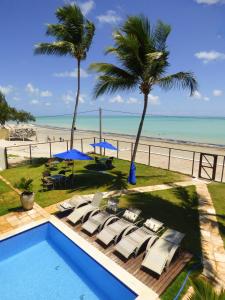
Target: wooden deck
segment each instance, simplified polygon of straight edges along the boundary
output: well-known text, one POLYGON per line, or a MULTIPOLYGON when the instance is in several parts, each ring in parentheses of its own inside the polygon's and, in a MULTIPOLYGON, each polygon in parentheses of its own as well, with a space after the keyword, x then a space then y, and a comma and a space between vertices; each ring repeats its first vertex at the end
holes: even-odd
POLYGON ((90 236, 85 232, 81 229, 81 225, 73 226, 66 221, 66 217, 62 217, 57 216, 62 221, 94 246, 102 252, 109 257, 115 262, 125 269, 134 276, 157 293, 160 296, 174 280, 177 276, 191 259, 192 255, 188 252, 181 250, 172 262, 169 268, 165 271, 163 273, 160 277, 154 274, 152 274, 145 270, 141 269, 141 263, 143 259, 143 252, 135 258, 133 257, 126 261, 122 260, 114 251, 114 245, 108 246, 110 247, 105 248, 96 241, 96 235, 90 236))

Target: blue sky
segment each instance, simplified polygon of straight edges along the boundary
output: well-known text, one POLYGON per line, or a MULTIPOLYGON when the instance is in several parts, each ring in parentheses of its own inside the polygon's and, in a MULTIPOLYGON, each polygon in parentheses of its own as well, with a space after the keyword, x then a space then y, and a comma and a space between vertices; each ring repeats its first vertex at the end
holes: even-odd
MULTIPOLYGON (((100 106, 107 109, 128 111, 139 113, 142 109, 142 97, 138 90, 133 93, 117 93, 112 96, 107 95, 97 100, 93 100, 92 93, 96 76, 87 72, 89 64, 96 61, 111 61, 110 56, 105 56, 103 52, 106 47, 112 45, 112 32, 127 16, 143 13, 154 23, 159 19, 171 25, 172 29, 168 42, 170 53, 170 66, 168 73, 191 70, 195 73, 199 83, 199 90, 191 99, 187 91, 177 90, 166 92, 156 88, 152 91, 148 113, 168 115, 198 115, 225 116, 225 0, 219 0, 97 0, 79 0, 78 3, 86 16, 96 24, 96 33, 86 61, 82 62, 82 78, 80 111, 96 109, 100 106)), ((50 41, 49 37, 45 36, 46 24, 57 22, 54 13, 59 6, 64 5, 66 1, 60 0, 1 0, 0 7, 0 34, 1 38, 0 55, 0 88, 6 95, 8 102, 15 107, 26 109, 36 115, 51 115, 72 113, 76 88, 75 68, 76 64, 72 57, 37 56, 33 54, 34 45, 40 42, 50 41)))

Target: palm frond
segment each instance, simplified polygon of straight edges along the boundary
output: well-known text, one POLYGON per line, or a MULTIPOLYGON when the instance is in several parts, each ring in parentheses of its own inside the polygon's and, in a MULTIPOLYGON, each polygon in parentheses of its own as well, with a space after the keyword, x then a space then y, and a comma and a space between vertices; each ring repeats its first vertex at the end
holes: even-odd
POLYGON ((95 30, 95 25, 91 22, 87 20, 86 24, 85 25, 85 32, 82 38, 82 48, 85 49, 86 53, 88 51, 92 42, 94 36, 95 30))
POLYGON ((76 22, 78 24, 83 24, 84 22, 84 17, 79 6, 78 6, 74 4, 68 4, 70 5, 66 5, 57 9, 56 14, 57 19, 61 22, 64 23, 76 22))
POLYGON ((164 89, 170 89, 178 87, 179 88, 187 89, 190 91, 190 95, 194 95, 193 94, 197 89, 198 86, 197 81, 193 73, 191 72, 179 72, 175 74, 173 74, 159 79, 155 82, 157 83, 164 89))
POLYGON ((171 26, 162 22, 163 21, 158 21, 158 22, 152 33, 152 37, 154 41, 155 47, 156 48, 158 52, 162 51, 166 49, 166 42, 169 35, 171 31, 171 26))
POLYGON ((135 88, 136 83, 135 81, 130 79, 130 80, 123 78, 116 77, 112 76, 102 75, 98 77, 98 81, 94 89, 94 95, 97 99, 97 97, 104 94, 105 93, 111 94, 114 93, 119 90, 131 90, 135 88))
POLYGON ((41 43, 35 46, 34 54, 42 54, 53 55, 64 56, 70 54, 68 55, 74 56, 74 49, 73 44, 63 41, 57 41, 59 42, 49 43, 41 43))

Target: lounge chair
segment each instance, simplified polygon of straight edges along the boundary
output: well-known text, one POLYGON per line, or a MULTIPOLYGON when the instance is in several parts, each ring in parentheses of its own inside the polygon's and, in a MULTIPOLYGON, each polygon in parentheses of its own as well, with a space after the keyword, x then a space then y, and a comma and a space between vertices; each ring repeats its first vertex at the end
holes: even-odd
POLYGON ((113 242, 117 243, 119 239, 124 232, 129 233, 129 230, 133 229, 133 227, 139 216, 141 212, 140 210, 136 209, 130 209, 125 211, 121 219, 117 217, 117 220, 111 224, 104 227, 97 236, 97 239, 107 246, 112 242, 113 242))
POLYGON ((111 223, 115 220, 117 220, 116 214, 114 213, 117 213, 117 203, 111 200, 108 200, 108 202, 106 208, 100 211, 93 211, 90 215, 88 219, 84 224, 83 222, 82 229, 83 229, 89 233, 92 234, 96 232, 97 230, 100 231, 101 231, 104 226, 106 226, 111 223))
POLYGON ((169 266, 176 252, 180 246, 180 244, 184 237, 184 234, 177 231, 176 230, 168 229, 157 241, 153 246, 151 244, 147 245, 147 248, 145 257, 142 263, 142 266, 160 275, 162 274, 163 270, 169 266))
POLYGON ((91 202, 92 200, 92 198, 88 196, 77 196, 75 195, 70 199, 63 202, 57 205, 57 207, 61 213, 62 212, 69 211, 69 210, 76 209, 91 202))
POLYGON ((142 227, 138 228, 137 226, 134 226, 133 231, 127 235, 123 235, 121 239, 117 245, 116 244, 115 250, 121 254, 121 255, 127 259, 128 259, 133 253, 135 257, 143 247, 147 245, 147 242, 149 247, 158 239, 157 233, 163 228, 163 223, 152 218, 146 220, 142 227))
POLYGON ((96 193, 93 198, 92 202, 88 204, 81 207, 75 209, 67 218, 67 220, 71 222, 73 224, 75 224, 80 221, 83 223, 92 212, 96 211, 96 212, 100 210, 100 208, 99 207, 104 194, 100 193, 96 193))

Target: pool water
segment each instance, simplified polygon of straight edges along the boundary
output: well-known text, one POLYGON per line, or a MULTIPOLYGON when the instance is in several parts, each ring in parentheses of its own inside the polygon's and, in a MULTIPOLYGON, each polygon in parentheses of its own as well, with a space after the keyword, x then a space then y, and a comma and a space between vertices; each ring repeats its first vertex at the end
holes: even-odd
POLYGON ((110 300, 119 299, 128 300, 135 299, 137 295, 135 294, 121 282, 99 264, 50 223, 46 223, 39 226, 7 239, 0 242, 0 299, 3 300, 59 300, 95 300, 99 299, 110 300))

